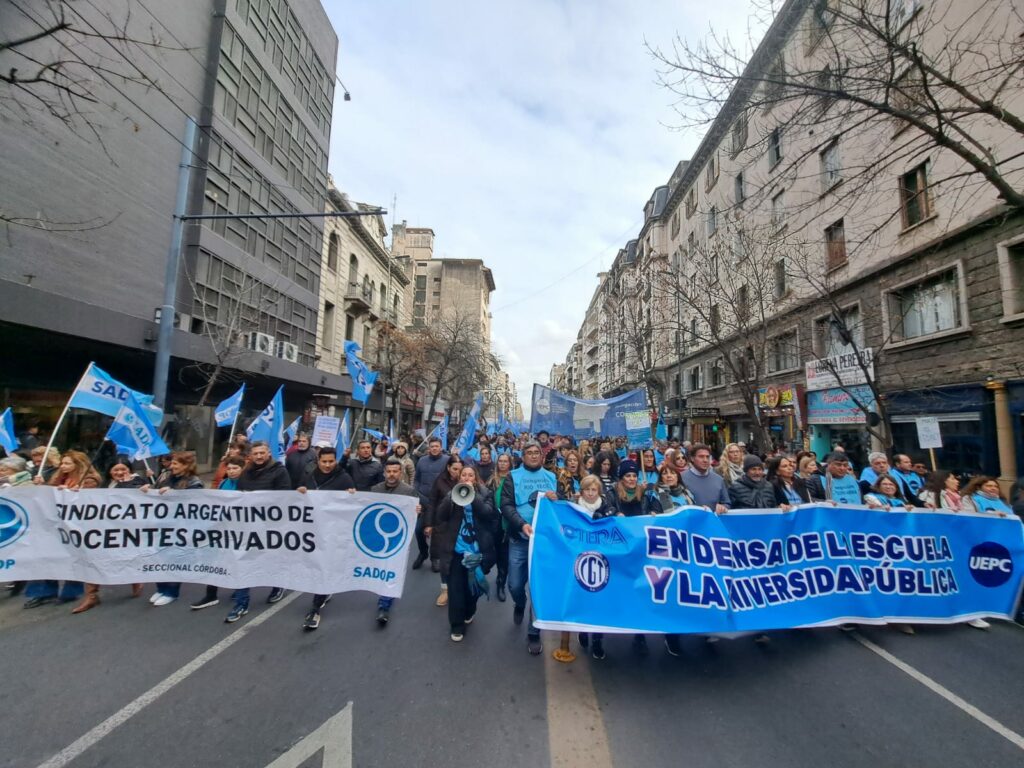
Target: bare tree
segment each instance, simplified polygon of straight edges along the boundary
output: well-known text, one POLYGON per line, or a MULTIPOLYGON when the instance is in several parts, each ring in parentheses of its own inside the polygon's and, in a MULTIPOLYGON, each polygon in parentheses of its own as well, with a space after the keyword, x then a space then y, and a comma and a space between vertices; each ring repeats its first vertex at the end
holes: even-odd
POLYGON ((487 341, 482 337, 479 321, 469 312, 457 308, 443 313, 427 332, 425 337, 426 367, 431 381, 430 406, 429 411, 433 412, 440 397, 445 394, 452 406, 469 406, 477 392, 486 388, 491 370, 497 367, 497 361, 488 348, 487 341))
POLYGON ((620 348, 624 353, 624 364, 631 373, 630 378, 645 388, 648 409, 655 412, 663 400, 665 388, 664 382, 658 371, 659 338, 664 334, 666 329, 655 304, 661 298, 648 274, 637 279, 633 295, 625 297, 619 306, 617 326, 614 331, 620 348))
POLYGON ((392 396, 392 417, 396 425, 400 424, 400 410, 403 391, 425 391, 428 381, 428 351, 433 341, 427 333, 418 329, 404 330, 386 321, 378 327, 377 344, 377 358, 382 380, 392 396))

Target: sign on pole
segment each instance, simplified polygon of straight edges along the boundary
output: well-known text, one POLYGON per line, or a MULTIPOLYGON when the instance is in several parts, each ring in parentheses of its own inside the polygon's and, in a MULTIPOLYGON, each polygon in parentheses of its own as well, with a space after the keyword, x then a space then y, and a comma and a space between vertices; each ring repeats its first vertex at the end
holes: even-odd
POLYGON ((933 449, 942 447, 942 441, 939 423, 937 417, 917 417, 916 424, 920 449, 933 449))
POLYGON ((315 420, 311 441, 311 446, 334 446, 336 442, 341 422, 340 418, 324 415, 318 415, 315 420))

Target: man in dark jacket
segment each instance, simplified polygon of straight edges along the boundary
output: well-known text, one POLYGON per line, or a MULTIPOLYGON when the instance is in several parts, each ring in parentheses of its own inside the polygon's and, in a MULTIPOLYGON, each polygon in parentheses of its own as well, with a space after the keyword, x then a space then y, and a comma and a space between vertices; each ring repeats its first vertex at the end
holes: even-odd
MULTIPOLYGON (((398 458, 391 457, 384 464, 384 480, 369 490, 374 493, 401 495, 418 498, 419 494, 411 485, 402 482, 403 464, 398 458)), ((389 612, 395 598, 380 596, 378 602, 378 608, 377 621, 380 626, 386 626, 389 619, 389 612)), ((422 505, 418 504, 416 508, 418 519, 421 515, 422 505)))
POLYGON ((285 465, 292 483, 292 487, 297 488, 303 476, 314 468, 317 462, 317 453, 310 445, 310 435, 302 433, 297 436, 295 449, 287 454, 285 458, 285 465))
POLYGON ((443 450, 441 439, 432 436, 427 442, 428 446, 427 453, 419 458, 416 464, 413 485, 419 495, 422 512, 418 512, 415 534, 418 548, 418 555, 411 567, 417 570, 429 556, 429 549, 424 530, 428 516, 425 512, 429 511, 430 496, 437 478, 447 465, 448 456, 443 450))
POLYGON ((336 456, 336 448, 329 446, 325 446, 320 449, 316 465, 309 467, 299 480, 296 490, 303 494, 308 490, 331 490, 335 491, 354 490, 355 486, 351 476, 338 464, 336 456))
POLYGON ((358 443, 356 457, 345 456, 341 463, 353 480, 357 491, 369 491, 373 486, 383 482, 384 478, 382 466, 378 460, 374 458, 372 454, 373 448, 371 442, 366 439, 358 443))
POLYGON ((770 509, 776 507, 775 492, 774 488, 765 478, 765 467, 759 456, 749 453, 743 460, 744 475, 732 484, 729 488, 732 509, 770 509))
MULTIPOLYGON (((250 464, 243 471, 238 480, 237 490, 245 491, 292 490, 292 484, 287 470, 284 465, 274 459, 271 454, 269 445, 263 441, 254 441, 250 448, 250 464)), ((233 592, 233 608, 225 619, 225 623, 234 623, 248 613, 250 594, 250 588, 240 588, 233 592)), ((267 599, 267 603, 276 603, 284 597, 284 588, 273 587, 267 599)))

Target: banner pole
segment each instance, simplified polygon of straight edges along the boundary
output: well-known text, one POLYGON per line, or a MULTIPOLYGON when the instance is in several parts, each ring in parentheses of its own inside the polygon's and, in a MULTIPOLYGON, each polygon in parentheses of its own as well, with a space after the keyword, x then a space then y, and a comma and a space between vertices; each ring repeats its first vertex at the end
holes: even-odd
POLYGON ((937 471, 937 466, 935 453, 934 448, 929 448, 929 452, 932 471, 937 471))
POLYGON ((236 411, 236 412, 229 435, 229 439, 227 445, 230 448, 233 438, 236 429, 238 416, 240 411, 240 406, 236 411))
POLYGON ((564 663, 570 663, 576 660, 576 655, 570 649, 570 632, 564 631, 561 634, 560 647, 551 653, 555 660, 564 663))
POLYGON ((51 434, 41 461, 36 472, 36 476, 41 476, 42 469, 46 465, 49 455, 49 451, 52 447, 58 431, 70 408, 71 401, 85 377, 91 369, 93 364, 91 362, 86 370, 82 375, 74 387, 71 395, 68 399, 62 412, 51 434))
POLYGON ((362 426, 365 422, 365 415, 368 403, 364 403, 356 422, 353 426, 348 447, 349 452, 351 450, 356 441, 357 436, 361 430, 362 426))

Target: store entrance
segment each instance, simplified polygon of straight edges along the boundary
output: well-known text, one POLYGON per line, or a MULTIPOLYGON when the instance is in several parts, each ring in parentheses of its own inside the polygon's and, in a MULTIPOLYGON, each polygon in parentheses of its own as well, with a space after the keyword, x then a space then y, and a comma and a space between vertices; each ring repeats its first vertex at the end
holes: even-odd
POLYGON ((855 428, 843 428, 833 426, 831 430, 831 447, 842 445, 852 464, 858 471, 868 464, 867 458, 870 451, 870 438, 866 430, 855 428))

